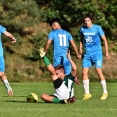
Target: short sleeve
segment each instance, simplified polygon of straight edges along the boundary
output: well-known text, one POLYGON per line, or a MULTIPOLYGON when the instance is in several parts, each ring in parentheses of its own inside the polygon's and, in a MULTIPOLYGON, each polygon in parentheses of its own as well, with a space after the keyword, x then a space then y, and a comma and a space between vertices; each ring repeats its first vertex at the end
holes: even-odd
POLYGON ((69 32, 68 34, 68 38, 69 40, 73 40, 73 38, 71 34, 69 32))
POLYGON ((51 31, 48 36, 48 40, 53 40, 54 36, 53 31, 51 31))
POLYGON ((0 32, 3 33, 6 31, 6 28, 0 25, 0 32))
POLYGON ((101 26, 98 26, 98 32, 100 36, 103 36, 105 34, 101 26))

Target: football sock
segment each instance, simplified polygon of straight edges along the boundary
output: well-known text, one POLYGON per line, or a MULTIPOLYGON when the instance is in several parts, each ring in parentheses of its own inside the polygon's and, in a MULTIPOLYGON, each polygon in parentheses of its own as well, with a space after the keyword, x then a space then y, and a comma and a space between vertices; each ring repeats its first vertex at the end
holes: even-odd
POLYGON ((52 101, 52 103, 60 103, 61 100, 59 98, 55 98, 55 96, 52 101))
POLYGON ((100 82, 103 90, 104 91, 102 92, 107 94, 106 82, 107 81, 103 80, 100 82))
POLYGON ((83 84, 85 92, 85 94, 89 94, 89 79, 85 79, 87 80, 83 80, 83 84))
POLYGON ((46 67, 47 66, 51 64, 49 60, 46 56, 44 56, 44 60, 43 58, 45 65, 46 63, 46 67))
POLYGON ((10 86, 9 83, 7 79, 3 80, 3 82, 7 90, 11 87, 10 86))

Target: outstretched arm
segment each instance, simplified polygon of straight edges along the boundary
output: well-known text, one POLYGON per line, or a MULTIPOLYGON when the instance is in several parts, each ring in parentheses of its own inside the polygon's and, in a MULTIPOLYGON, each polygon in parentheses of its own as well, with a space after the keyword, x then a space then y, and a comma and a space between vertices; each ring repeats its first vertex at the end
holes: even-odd
POLYGON ((12 44, 16 42, 16 40, 14 36, 10 33, 7 31, 5 31, 4 34, 8 37, 10 38, 12 44))
POLYGON ((72 69, 71 73, 74 78, 77 74, 77 66, 76 65, 71 58, 70 53, 70 52, 69 50, 67 56, 71 64, 72 68, 72 69))

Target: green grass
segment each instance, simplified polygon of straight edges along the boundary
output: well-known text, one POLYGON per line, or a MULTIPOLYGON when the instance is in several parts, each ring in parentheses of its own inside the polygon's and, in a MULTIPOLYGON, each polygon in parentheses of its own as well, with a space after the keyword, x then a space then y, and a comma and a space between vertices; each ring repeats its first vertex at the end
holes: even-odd
POLYGON ((100 98, 102 91, 101 87, 99 83, 91 83, 90 86, 90 91, 93 96, 92 99, 85 101, 82 100, 84 91, 82 85, 83 84, 77 85, 75 85, 75 96, 77 99, 77 101, 75 103, 71 104, 50 104, 43 102, 39 97, 39 102, 37 103, 27 103, 26 101, 26 97, 29 93, 33 92, 40 96, 43 93, 53 94, 53 84, 51 83, 11 83, 14 93, 14 96, 12 97, 8 97, 4 86, 1 82, 0 85, 0 117, 117 117, 117 83, 109 83, 107 84, 109 95, 109 96, 106 101, 101 101, 100 98))

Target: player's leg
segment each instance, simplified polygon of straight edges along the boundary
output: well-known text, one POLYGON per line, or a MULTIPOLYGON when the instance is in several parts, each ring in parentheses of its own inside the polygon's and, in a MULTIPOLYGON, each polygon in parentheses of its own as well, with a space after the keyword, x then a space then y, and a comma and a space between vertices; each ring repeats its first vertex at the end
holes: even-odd
POLYGON ((61 64, 62 64, 61 61, 62 56, 61 58, 58 54, 58 56, 54 56, 53 59, 53 66, 55 67, 61 64))
POLYGON ((52 74, 50 75, 55 75, 56 73, 54 68, 47 57, 45 55, 43 58, 44 62, 47 67, 48 71, 52 74))
POLYGON ((49 103, 60 103, 65 104, 69 102, 66 100, 61 100, 55 96, 54 95, 42 94, 41 97, 42 100, 49 103))
MULTIPOLYGON (((100 81, 103 91, 103 93, 100 99, 103 100, 105 100, 108 96, 107 88, 106 85, 106 81, 102 72, 102 67, 103 57, 102 53, 97 53, 97 54, 93 56, 96 56, 92 58, 95 59, 95 63, 96 71, 99 77, 100 81)), ((94 60, 93 59, 93 61, 94 61, 94 60)))
POLYGON ((90 66, 91 68, 91 63, 90 56, 85 54, 83 59, 82 66, 83 67, 82 70, 83 84, 84 89, 85 93, 83 100, 87 100, 91 98, 92 96, 90 93, 89 88, 89 84, 88 71, 90 66))
POLYGON ((42 48, 38 51, 40 51, 40 57, 42 57, 44 62, 47 67, 47 68, 51 75, 51 77, 53 81, 57 79, 58 78, 56 74, 55 70, 53 66, 50 62, 48 58, 44 55, 45 56, 41 56, 43 55, 43 48, 42 48))
POLYGON ((89 85, 88 72, 89 68, 83 68, 82 72, 83 78, 83 85, 85 93, 83 100, 87 100, 91 98, 92 96, 90 93, 89 89, 89 85))
POLYGON ((5 69, 4 65, 5 67, 4 62, 4 58, 2 57, 0 57, 0 78, 1 80, 4 84, 6 88, 7 92, 9 96, 12 96, 13 94, 12 88, 11 88, 7 79, 7 77, 4 73, 5 69))
POLYGON ((67 75, 70 74, 72 69, 71 64, 66 55, 67 54, 63 55, 62 56, 62 63, 64 67, 65 71, 66 76, 67 75))
POLYGON ((100 79, 100 83, 102 87, 103 91, 103 93, 100 99, 103 100, 105 100, 108 96, 107 88, 106 83, 106 81, 102 72, 102 68, 96 68, 96 71, 100 79))

